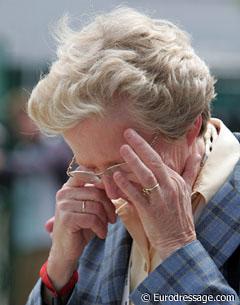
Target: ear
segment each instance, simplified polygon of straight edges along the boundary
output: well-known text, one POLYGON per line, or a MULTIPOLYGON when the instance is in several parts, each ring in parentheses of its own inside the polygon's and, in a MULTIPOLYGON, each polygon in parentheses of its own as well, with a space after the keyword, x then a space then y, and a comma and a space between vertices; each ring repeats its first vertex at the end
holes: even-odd
POLYGON ((199 115, 194 122, 194 123, 187 132, 186 135, 187 142, 189 146, 191 146, 194 140, 198 137, 202 124, 202 115, 199 115))

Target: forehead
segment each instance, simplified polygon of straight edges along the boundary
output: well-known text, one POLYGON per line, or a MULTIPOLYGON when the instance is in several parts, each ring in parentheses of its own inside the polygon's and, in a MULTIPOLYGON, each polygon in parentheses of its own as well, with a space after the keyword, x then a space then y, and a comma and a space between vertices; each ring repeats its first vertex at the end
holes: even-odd
POLYGON ((103 167, 117 163, 122 161, 119 151, 120 147, 124 142, 123 131, 130 127, 139 131, 139 127, 130 117, 126 112, 121 111, 117 112, 109 113, 105 118, 94 116, 85 120, 74 127, 65 132, 64 137, 66 141, 71 148, 79 164, 82 164, 88 167, 103 167))

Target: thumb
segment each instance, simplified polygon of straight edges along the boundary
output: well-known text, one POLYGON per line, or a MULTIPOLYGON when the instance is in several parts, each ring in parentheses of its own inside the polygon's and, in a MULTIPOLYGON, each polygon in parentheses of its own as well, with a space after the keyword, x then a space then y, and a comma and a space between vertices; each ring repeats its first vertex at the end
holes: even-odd
POLYGON ((185 167, 182 174, 182 177, 185 181, 190 191, 192 188, 200 170, 201 159, 202 159, 200 154, 198 154, 194 153, 189 156, 186 162, 185 167))

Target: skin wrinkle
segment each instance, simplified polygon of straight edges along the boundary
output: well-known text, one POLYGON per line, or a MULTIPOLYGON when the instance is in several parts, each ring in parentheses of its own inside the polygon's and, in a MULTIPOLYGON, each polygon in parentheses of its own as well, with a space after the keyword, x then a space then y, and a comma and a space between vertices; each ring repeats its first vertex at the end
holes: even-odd
POLYGON ((179 173, 182 173, 184 164, 183 159, 184 157, 182 153, 182 147, 179 143, 179 146, 178 143, 168 143, 166 142, 165 150, 161 151, 161 156, 163 160, 163 162, 169 166, 172 169, 179 173), (167 148, 169 147, 170 149, 167 148))

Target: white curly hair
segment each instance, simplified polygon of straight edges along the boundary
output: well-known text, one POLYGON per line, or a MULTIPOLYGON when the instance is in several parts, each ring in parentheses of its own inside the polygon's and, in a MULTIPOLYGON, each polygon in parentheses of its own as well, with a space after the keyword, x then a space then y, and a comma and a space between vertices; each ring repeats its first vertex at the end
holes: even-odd
POLYGON ((208 67, 196 54, 191 46, 188 34, 170 22, 163 20, 153 19, 130 8, 118 8, 111 12, 97 16, 91 23, 80 30, 73 30, 68 26, 68 22, 63 18, 59 24, 58 31, 58 40, 57 59, 52 65, 48 74, 42 78, 32 92, 28 104, 28 113, 42 131, 48 134, 61 134, 81 121, 93 115, 105 116, 107 108, 122 100, 115 97, 127 96, 129 101, 129 112, 142 126, 155 131, 159 131, 169 139, 176 139, 184 135, 197 117, 202 114, 203 122, 200 134, 203 134, 210 116, 210 105, 215 95, 214 90, 214 79, 210 74, 208 67))

